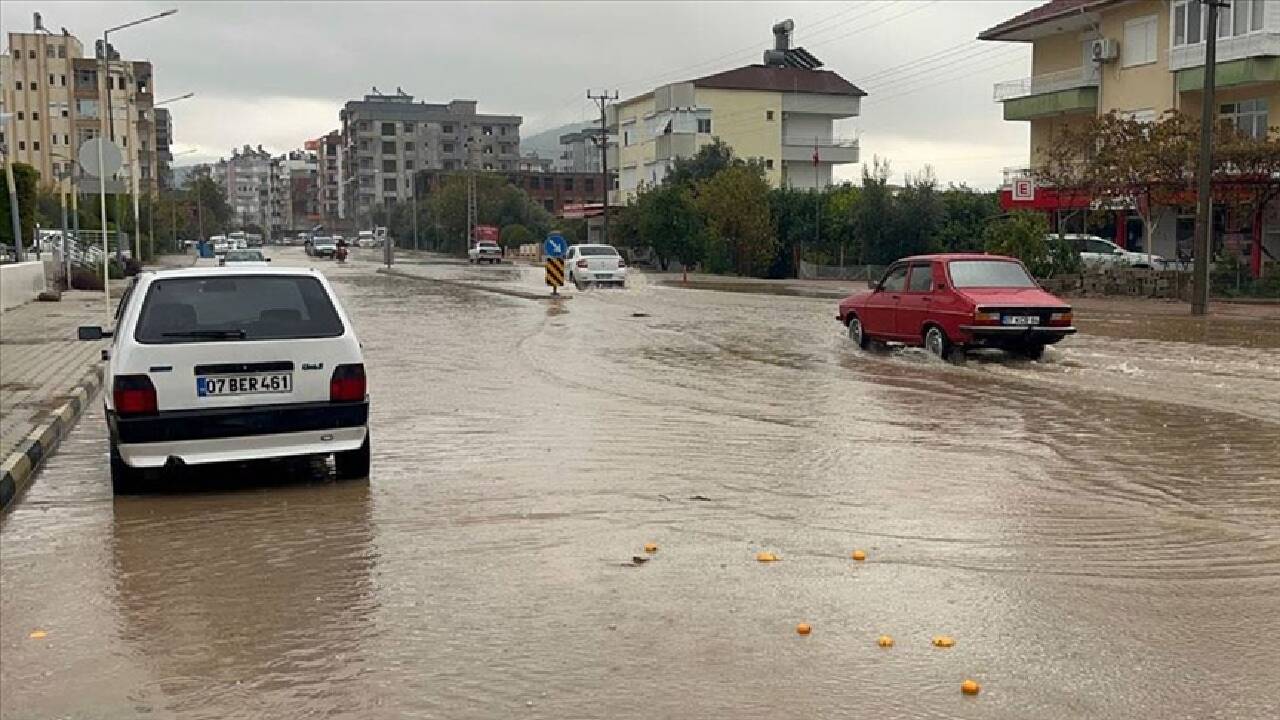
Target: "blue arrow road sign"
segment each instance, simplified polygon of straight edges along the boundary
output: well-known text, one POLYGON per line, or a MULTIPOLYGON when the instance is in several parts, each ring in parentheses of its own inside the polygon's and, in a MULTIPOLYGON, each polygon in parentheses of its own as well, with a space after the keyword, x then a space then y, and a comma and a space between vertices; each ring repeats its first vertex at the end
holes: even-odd
POLYGON ((548 235, 544 244, 544 252, 545 256, 550 257, 563 258, 567 252, 567 243, 561 235, 553 233, 548 235))

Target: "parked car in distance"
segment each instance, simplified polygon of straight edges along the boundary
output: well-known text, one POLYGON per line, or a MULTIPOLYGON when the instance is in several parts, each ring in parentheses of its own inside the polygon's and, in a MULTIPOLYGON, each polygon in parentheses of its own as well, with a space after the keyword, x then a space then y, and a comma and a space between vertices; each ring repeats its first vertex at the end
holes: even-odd
POLYGON ((141 273, 122 298, 114 332, 95 326, 79 328, 81 340, 111 339, 104 379, 112 485, 116 492, 133 492, 149 481, 148 471, 191 465, 332 454, 339 478, 367 477, 369 465, 368 401, 362 352, 356 333, 322 273, 305 269, 238 268, 234 271, 204 267, 141 273))
POLYGON ((336 250, 336 239, 332 237, 322 236, 317 236, 312 238, 310 246, 310 254, 315 257, 328 258, 334 257, 336 250))
POLYGON ((209 237, 209 243, 212 245, 215 255, 223 255, 232 247, 228 237, 221 235, 217 235, 209 237))
POLYGON ((894 262, 878 282, 872 280, 870 290, 851 295, 839 303, 837 317, 847 328, 850 339, 865 350, 874 342, 893 342, 923 347, 933 355, 961 363, 968 348, 993 347, 1038 360, 1046 347, 1077 331, 1072 325, 1072 309, 1067 303, 1041 289, 1023 265, 1016 258, 976 254, 942 254, 910 257, 894 262))
POLYGON ((496 242, 490 241, 479 241, 468 249, 468 258, 470 263, 477 264, 482 262, 493 263, 502 263, 502 250, 496 242))
POLYGON ((242 267, 265 266, 270 263, 270 259, 265 257, 262 251, 258 249, 249 249, 245 250, 229 250, 219 261, 219 265, 224 266, 242 267))
POLYGON ((357 237, 353 239, 352 244, 353 247, 375 247, 376 245, 374 232, 371 230, 362 230, 357 233, 357 237))
POLYGON ((565 261, 567 280, 580 290, 584 289, 589 285, 610 285, 618 287, 625 287, 627 268, 626 263, 616 249, 610 245, 590 244, 569 246, 565 261))
POLYGON ((1123 248, 1114 242, 1094 235, 1066 233, 1063 237, 1080 255, 1081 260, 1086 268, 1113 266, 1162 269, 1168 261, 1164 257, 1149 253, 1133 252, 1123 248))

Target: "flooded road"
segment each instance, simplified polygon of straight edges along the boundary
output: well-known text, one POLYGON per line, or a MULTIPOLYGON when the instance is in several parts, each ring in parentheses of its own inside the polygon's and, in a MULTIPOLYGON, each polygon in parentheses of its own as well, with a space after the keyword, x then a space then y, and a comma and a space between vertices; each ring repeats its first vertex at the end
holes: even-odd
POLYGON ((512 292, 544 292, 533 270, 406 264, 401 270, 453 283, 377 274, 372 263, 327 267, 364 341, 372 394, 373 472, 369 481, 335 483, 322 463, 208 469, 167 495, 111 498, 101 408, 87 414, 0 529, 0 716, 7 718, 229 717, 454 718, 1271 718, 1280 710, 1280 444, 1280 363, 1267 318, 1242 342, 1190 342, 1158 320, 1083 317, 1106 329, 1068 339, 1037 363, 990 356, 953 368, 912 350, 869 355, 853 348, 833 318, 834 300, 660 287, 638 276, 627 291, 590 291, 553 304, 456 285, 476 282, 512 292), (982 683, 980 696, 960 694, 965 677, 982 683), (952 648, 932 647, 931 636, 954 636, 952 648), (778 554, 780 562, 757 563, 760 550, 778 554))

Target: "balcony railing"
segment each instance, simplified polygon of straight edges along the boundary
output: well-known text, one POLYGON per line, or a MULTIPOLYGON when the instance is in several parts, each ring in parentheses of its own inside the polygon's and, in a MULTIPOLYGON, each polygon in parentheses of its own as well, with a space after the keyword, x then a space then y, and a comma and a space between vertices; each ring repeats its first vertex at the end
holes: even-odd
POLYGON ((783 138, 782 144, 786 146, 794 146, 814 148, 854 148, 858 147, 858 138, 854 137, 830 138, 818 138, 799 136, 789 136, 783 138))
POLYGON ((1066 70, 997 83, 994 88, 994 98, 996 102, 1084 87, 1098 87, 1100 75, 1094 66, 1082 66, 1066 70))
MULTIPOLYGON (((1268 29, 1243 35, 1217 38, 1216 63, 1222 63, 1252 57, 1270 57, 1280 55, 1280 33, 1268 29)), ((1174 71, 1203 66, 1205 61, 1205 42, 1195 44, 1172 47, 1168 52, 1168 62, 1169 70, 1174 71)))

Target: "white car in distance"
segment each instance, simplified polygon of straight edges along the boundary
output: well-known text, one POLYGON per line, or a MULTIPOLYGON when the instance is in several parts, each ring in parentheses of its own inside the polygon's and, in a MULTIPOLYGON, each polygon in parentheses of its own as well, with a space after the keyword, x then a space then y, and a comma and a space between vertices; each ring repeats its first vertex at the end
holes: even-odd
POLYGON ((242 267, 265 267, 271 262, 269 258, 266 258, 261 250, 253 249, 248 249, 244 250, 230 250, 225 253, 219 261, 219 266, 242 267))
POLYGON ((565 269, 568 276, 567 280, 580 290, 592 285, 609 285, 617 287, 625 287, 627 269, 626 262, 613 246, 599 244, 570 245, 565 260, 565 269))
POLYGON ((254 267, 237 269, 199 268, 143 272, 122 298, 114 332, 96 326, 80 327, 80 340, 110 338, 104 380, 112 486, 117 493, 135 492, 150 481, 148 474, 163 468, 303 456, 333 455, 339 478, 367 477, 370 461, 366 381, 361 347, 353 327, 322 273, 302 268, 277 269, 254 267))
MULTIPOLYGON (((1167 260, 1161 256, 1149 253, 1133 252, 1123 248, 1114 242, 1094 235, 1066 233, 1062 236, 1080 255, 1082 263, 1088 268, 1107 267, 1123 267, 1163 269, 1167 260)), ((1050 240, 1057 239, 1058 235, 1051 235, 1050 240)))
POLYGON ((468 259, 470 263, 475 264, 486 262, 491 264, 502 262, 502 251, 500 247, 496 242, 490 241, 479 241, 468 250, 468 259))

